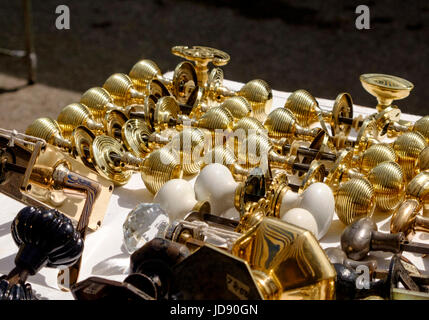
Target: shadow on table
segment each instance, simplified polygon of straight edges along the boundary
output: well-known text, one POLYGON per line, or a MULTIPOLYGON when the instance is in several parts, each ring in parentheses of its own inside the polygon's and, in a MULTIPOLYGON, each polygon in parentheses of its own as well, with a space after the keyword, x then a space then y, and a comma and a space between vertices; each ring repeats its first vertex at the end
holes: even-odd
POLYGON ((11 222, 6 222, 8 223, 5 223, 1 225, 0 226, 0 239, 3 235, 4 236, 10 233, 11 231, 11 222))
POLYGON ((121 275, 128 274, 129 270, 129 259, 130 255, 127 253, 123 253, 110 257, 100 262, 93 267, 91 273, 94 275, 108 276, 117 275, 121 275))
POLYGON ((125 208, 132 209, 140 203, 145 202, 153 202, 153 195, 146 189, 142 185, 142 189, 128 189, 125 187, 120 187, 116 188, 114 192, 118 197, 118 205, 125 208))

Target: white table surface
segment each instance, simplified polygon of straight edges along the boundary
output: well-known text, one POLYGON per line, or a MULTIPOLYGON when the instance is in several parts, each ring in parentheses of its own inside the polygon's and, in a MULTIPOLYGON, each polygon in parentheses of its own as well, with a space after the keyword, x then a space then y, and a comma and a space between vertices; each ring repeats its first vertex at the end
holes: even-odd
MULTIPOLYGON (((153 197, 146 189, 139 174, 134 174, 127 185, 115 188, 102 225, 96 232, 89 233, 86 239, 79 282, 91 276, 97 276, 122 281, 128 273, 129 255, 124 247, 122 226, 128 213, 138 204, 142 202, 152 202, 153 197)), ((14 268, 14 258, 18 250, 10 234, 11 223, 19 210, 25 206, 21 203, 0 193, 1 212, 0 217, 0 274, 6 274, 14 268)), ((72 293, 61 291, 57 285, 58 269, 43 268, 37 275, 31 276, 28 280, 39 299, 63 299, 68 300, 73 299, 72 293)), ((335 214, 330 230, 320 242, 322 248, 338 247, 340 235, 344 227, 335 214)), ((429 258, 422 259, 420 255, 404 252, 404 256, 411 260, 419 269, 425 271, 429 269, 429 258)), ((273 108, 282 107, 290 93, 273 90, 273 108)), ((380 231, 389 232, 390 216, 383 216, 375 215, 374 217, 380 231)), ((379 267, 387 269, 391 254, 376 252, 371 255, 377 258, 379 267)), ((354 106, 354 113, 366 115, 374 113, 376 109, 358 106, 354 106)), ((317 98, 322 110, 331 110, 334 100, 321 99, 317 98)), ((413 241, 429 243, 429 234, 417 233, 413 241)), ((243 84, 236 82, 225 80, 225 86, 237 91, 243 84)), ((414 115, 402 114, 401 119, 415 121, 420 118, 414 115)), ((165 75, 171 78, 172 72, 165 75)), ((196 177, 194 177, 189 181, 194 182, 196 177)))

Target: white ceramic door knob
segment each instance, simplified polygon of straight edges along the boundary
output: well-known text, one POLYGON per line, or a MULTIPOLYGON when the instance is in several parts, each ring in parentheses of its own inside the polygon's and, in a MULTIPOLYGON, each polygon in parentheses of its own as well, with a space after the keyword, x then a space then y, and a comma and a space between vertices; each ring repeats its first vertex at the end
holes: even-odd
POLYGON ((239 184, 234 179, 230 171, 227 167, 217 163, 213 163, 206 166, 202 169, 195 182, 194 188, 197 201, 202 201, 207 200, 211 206, 211 213, 220 216, 225 215, 225 217, 233 218, 234 217, 238 219, 239 215, 237 209, 235 214, 230 212, 235 210, 234 203, 235 190, 239 184))
POLYGON ((162 187, 156 194, 154 198, 154 203, 159 203, 161 208, 167 213, 169 217, 171 222, 178 219, 183 219, 185 215, 192 211, 198 201, 195 197, 194 189, 191 183, 183 179, 173 179, 165 183, 162 187))
POLYGON ((301 200, 301 196, 297 193, 289 189, 286 192, 282 199, 280 207, 279 216, 280 220, 284 215, 285 213, 294 208, 296 208, 300 206, 301 200))
POLYGON ((293 208, 284 214, 281 219, 283 221, 297 226, 310 231, 317 239, 318 231, 318 226, 316 221, 314 217, 308 210, 300 208, 293 208))
POLYGON ((320 239, 326 234, 330 227, 332 223, 333 218, 335 209, 335 201, 333 193, 330 187, 324 183, 317 182, 312 184, 302 193, 300 207, 309 211, 314 217, 317 223, 318 227, 318 234, 317 238, 320 239))

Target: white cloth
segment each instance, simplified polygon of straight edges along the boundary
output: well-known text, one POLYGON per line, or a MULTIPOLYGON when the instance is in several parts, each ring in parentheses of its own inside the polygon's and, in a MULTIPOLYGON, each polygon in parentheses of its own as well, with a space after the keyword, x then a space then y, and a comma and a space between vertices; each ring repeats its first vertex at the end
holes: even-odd
MULTIPOLYGON (((123 243, 123 233, 122 226, 128 213, 138 204, 142 202, 151 202, 153 197, 146 189, 139 174, 134 174, 128 184, 122 187, 118 187, 114 191, 102 225, 96 232, 89 233, 86 239, 79 282, 91 276, 97 276, 121 281, 127 276, 130 256, 125 249, 123 243)), ((11 222, 18 212, 24 205, 0 193, 1 212, 0 217, 0 274, 7 274, 14 266, 14 258, 18 249, 10 234, 11 222)), ((37 275, 29 277, 28 281, 40 299, 73 299, 72 293, 58 290, 57 281, 58 269, 43 268, 37 275)), ((344 227, 335 214, 331 228, 326 235, 320 242, 323 248, 339 246, 340 235, 344 227)), ((429 266, 429 259, 421 259, 421 256, 406 252, 404 256, 408 257, 420 270, 426 270, 429 266)), ((273 90, 273 108, 282 107, 290 93, 273 90)), ((380 231, 389 232, 390 217, 374 215, 380 231)), ((392 254, 377 252, 372 255, 376 257, 381 268, 388 268, 388 259, 392 254)), ((354 106, 354 114, 368 115, 374 113, 375 109, 364 107, 354 106)), ((332 110, 333 101, 317 98, 322 110, 332 110)), ((239 90, 243 84, 236 82, 225 80, 224 84, 231 89, 239 90)), ((429 243, 429 235, 418 232, 413 240, 429 243)), ((420 118, 414 115, 402 114, 401 119, 415 121, 420 118)), ((172 72, 166 74, 166 76, 172 78, 172 72)), ((194 183, 196 176, 189 180, 194 183)))

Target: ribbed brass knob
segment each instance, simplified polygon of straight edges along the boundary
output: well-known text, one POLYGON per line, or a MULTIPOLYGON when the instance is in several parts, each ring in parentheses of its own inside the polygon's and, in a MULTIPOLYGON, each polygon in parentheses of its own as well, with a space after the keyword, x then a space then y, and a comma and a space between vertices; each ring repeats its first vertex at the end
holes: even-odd
POLYGON ((406 177, 406 181, 410 181, 419 171, 419 166, 418 162, 420 153, 427 147, 427 143, 424 137, 420 133, 416 132, 406 132, 400 136, 394 141, 392 146, 396 153, 398 157, 398 162, 402 168, 406 177))
POLYGON ((397 162, 397 156, 395 152, 391 146, 387 144, 379 143, 381 144, 375 144, 370 147, 364 151, 362 155, 358 155, 354 157, 354 167, 358 167, 363 174, 367 174, 370 170, 379 164, 385 161, 392 161, 397 162))
POLYGON ((52 119, 47 117, 42 117, 44 118, 39 118, 33 121, 26 129, 25 134, 37 137, 43 139, 48 143, 67 149, 71 149, 71 144, 70 140, 65 139, 62 135, 60 127, 56 121, 52 119))
POLYGON ((93 87, 88 90, 81 96, 80 103, 86 106, 90 111, 93 115, 95 121, 100 122, 104 121, 104 118, 107 112, 111 110, 116 110, 123 111, 123 108, 114 104, 113 98, 111 96, 108 91, 103 88, 99 87, 93 87))
POLYGON ((197 128, 184 128, 184 130, 173 136, 171 142, 164 147, 166 148, 170 148, 170 150, 173 154, 177 155, 177 157, 185 175, 192 175, 198 173, 203 164, 203 157, 205 150, 205 135, 203 131, 197 128))
POLYGON ((256 79, 250 81, 243 86, 237 93, 237 95, 244 97, 250 104, 253 111, 253 116, 260 121, 264 121, 271 109, 273 101, 272 89, 266 81, 260 79, 256 79))
POLYGON ((115 73, 108 78, 103 85, 103 88, 108 91, 116 105, 123 107, 134 103, 138 103, 143 104, 146 96, 145 92, 141 92, 136 89, 132 81, 128 75, 121 73, 115 73))
POLYGON ((301 90, 294 91, 288 98, 284 106, 286 108, 295 116, 297 121, 299 125, 306 127, 315 122, 319 121, 317 114, 320 110, 317 100, 306 90, 300 89, 301 90))
POLYGON ((235 96, 227 99, 219 106, 226 109, 231 113, 235 120, 239 120, 245 117, 250 117, 252 112, 251 106, 250 104, 244 97, 240 96, 235 96))
POLYGON ((366 178, 358 179, 352 179, 341 184, 335 194, 335 209, 340 221, 347 225, 360 218, 365 217, 372 217, 376 203, 374 189, 371 183, 366 178))
POLYGON ((149 191, 154 194, 161 188, 163 184, 169 180, 182 177, 182 171, 181 166, 176 156, 172 154, 169 150, 162 148, 154 151, 144 158, 140 158, 136 157, 131 154, 126 152, 121 144, 113 138, 105 135, 100 135, 95 138, 92 147, 92 152, 94 156, 96 170, 102 175, 118 185, 122 185, 128 182, 131 177, 133 171, 140 171, 142 179, 149 191))
POLYGON ((291 138, 299 138, 305 140, 311 140, 317 135, 320 130, 319 128, 311 129, 304 128, 299 125, 296 118, 293 113, 289 110, 284 108, 277 108, 268 114, 264 124, 269 136, 273 138, 280 138, 284 137, 291 138))
POLYGON ((424 171, 429 170, 429 146, 422 150, 422 151, 419 155, 419 165, 420 171, 424 171))
POLYGON ((71 139, 72 133, 74 128, 81 125, 85 126, 97 134, 103 133, 105 129, 104 125, 95 121, 93 116, 87 107, 80 103, 72 103, 63 108, 58 116, 57 121, 60 127, 64 137, 67 139, 71 139))
POLYGON ((167 86, 169 85, 169 81, 163 78, 161 71, 158 66, 154 61, 148 59, 144 59, 137 62, 131 69, 129 73, 129 76, 133 83, 136 90, 147 93, 147 87, 151 80, 156 79, 162 82, 167 86))
POLYGON ((429 144, 429 115, 428 115, 426 116, 425 116, 416 121, 413 127, 413 131, 414 131, 418 132, 424 136, 428 144, 429 144))

